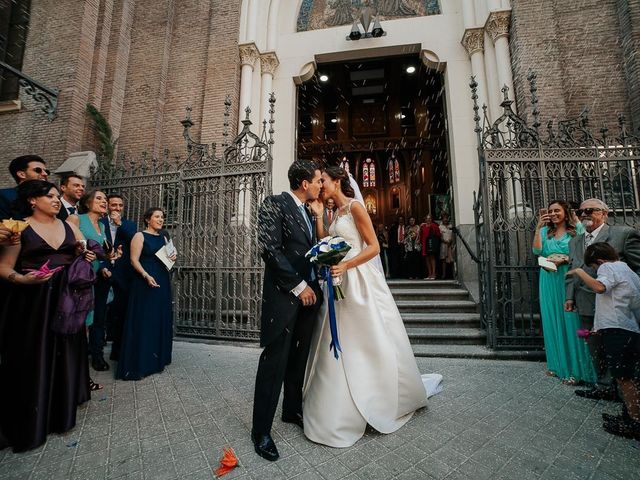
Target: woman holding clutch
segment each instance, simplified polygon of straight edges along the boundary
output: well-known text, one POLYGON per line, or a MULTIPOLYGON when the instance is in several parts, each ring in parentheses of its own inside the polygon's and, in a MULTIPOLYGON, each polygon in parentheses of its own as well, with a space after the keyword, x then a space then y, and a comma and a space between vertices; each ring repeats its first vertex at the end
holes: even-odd
MULTIPOLYGON (((143 218, 147 228, 135 234, 131 242, 130 252, 131 264, 136 273, 130 285, 130 296, 124 325, 121 350, 116 374, 116 378, 127 380, 138 380, 149 375, 163 371, 164 367, 171 363, 173 326, 172 297, 169 272, 156 253, 165 248, 166 238, 162 230, 164 223, 164 213, 161 208, 153 207, 146 211, 143 218)), ((176 253, 168 256, 173 262, 176 258, 176 253)))
POLYGON ((583 382, 594 383, 596 379, 595 371, 585 341, 577 336, 577 331, 580 327, 579 317, 576 313, 564 311, 565 295, 565 275, 568 269, 569 242, 572 237, 583 232, 584 228, 571 214, 569 204, 560 200, 553 200, 547 209, 541 209, 534 237, 532 248, 534 254, 545 257, 556 266, 556 270, 541 268, 539 282, 540 308, 548 374, 562 379, 564 384, 575 385, 583 382))

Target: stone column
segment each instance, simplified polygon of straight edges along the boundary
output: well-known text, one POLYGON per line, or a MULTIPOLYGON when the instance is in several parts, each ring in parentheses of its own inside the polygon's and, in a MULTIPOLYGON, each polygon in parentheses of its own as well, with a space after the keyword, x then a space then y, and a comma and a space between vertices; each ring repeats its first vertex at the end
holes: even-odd
POLYGON ((474 4, 473 0, 463 0, 462 3, 463 22, 465 28, 470 28, 476 25, 474 4))
POLYGON ((241 70, 240 98, 239 103, 239 131, 243 128, 242 121, 245 118, 244 111, 247 107, 251 107, 252 101, 252 82, 254 66, 260 55, 259 51, 254 42, 239 45, 240 59, 242 65, 241 70))
POLYGON ((484 30, 481 26, 477 28, 466 28, 461 42, 467 51, 471 59, 472 71, 478 85, 478 102, 480 106, 485 105, 489 108, 487 84, 484 59, 484 30))
POLYGON ((269 104, 269 97, 273 90, 273 76, 279 64, 278 58, 275 52, 266 52, 260 55, 261 75, 261 97, 259 123, 264 120, 268 120, 269 104))
POLYGON ((492 39, 495 47, 495 51, 498 74, 498 79, 501 89, 505 84, 509 89, 509 98, 514 100, 513 82, 508 38, 509 36, 509 29, 511 10, 500 10, 498 11, 491 11, 485 25, 485 29, 492 39))

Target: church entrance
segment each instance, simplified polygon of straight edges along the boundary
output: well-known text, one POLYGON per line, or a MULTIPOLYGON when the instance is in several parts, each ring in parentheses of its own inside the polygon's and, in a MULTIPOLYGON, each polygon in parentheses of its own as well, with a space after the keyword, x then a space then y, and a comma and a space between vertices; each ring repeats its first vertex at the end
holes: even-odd
POLYGON ((297 157, 311 159, 321 164, 338 164, 349 170, 360 186, 367 209, 375 225, 391 225, 401 214, 407 219, 414 216, 418 225, 428 213, 437 221, 444 211, 452 215, 449 162, 448 157, 443 74, 425 66, 417 54, 356 61, 319 64, 313 77, 298 86, 298 120, 297 157))

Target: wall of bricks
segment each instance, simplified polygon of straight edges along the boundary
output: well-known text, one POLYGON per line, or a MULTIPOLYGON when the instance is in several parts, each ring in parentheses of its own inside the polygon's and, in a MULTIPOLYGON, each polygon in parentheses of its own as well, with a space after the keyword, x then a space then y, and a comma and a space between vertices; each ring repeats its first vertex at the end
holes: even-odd
POLYGON ((519 113, 527 113, 529 109, 529 90, 526 78, 530 70, 536 71, 538 78, 538 93, 542 124, 546 125, 547 120, 561 120, 578 116, 586 106, 590 109, 590 124, 597 132, 604 122, 613 130, 617 122, 617 113, 629 114, 629 92, 627 83, 618 11, 618 0, 577 0, 569 2, 562 0, 512 0, 512 20, 510 40, 516 97, 519 113))
POLYGON ((621 46, 623 54, 625 77, 629 94, 631 122, 630 127, 635 132, 640 132, 640 58, 638 58, 638 52, 640 52, 640 0, 618 0, 617 2, 621 36, 620 37, 621 46))
MULTIPOLYGON (((158 156, 165 148, 175 155, 184 155, 181 121, 187 106, 191 106, 195 140, 222 143, 224 100, 229 94, 233 103, 230 125, 231 135, 236 134, 240 66, 237 46, 241 0, 216 0, 184 2, 173 0, 33 0, 23 71, 46 85, 61 89, 57 119, 50 123, 37 105, 23 94, 23 107, 20 111, 0 114, 0 166, 19 154, 34 153, 44 156, 54 169, 73 151, 97 148, 95 134, 85 111, 86 103, 92 101, 109 120, 118 141, 118 152, 136 158, 144 151, 158 156)), ((528 88, 526 77, 530 69, 537 72, 542 121, 577 116, 585 106, 589 106, 594 129, 604 122, 613 128, 618 112, 631 116, 636 126, 640 125, 640 62, 636 57, 640 42, 640 0, 512 0, 511 50, 518 110, 528 112, 528 88)), ((11 183, 5 168, 0 168, 0 186, 11 183)))

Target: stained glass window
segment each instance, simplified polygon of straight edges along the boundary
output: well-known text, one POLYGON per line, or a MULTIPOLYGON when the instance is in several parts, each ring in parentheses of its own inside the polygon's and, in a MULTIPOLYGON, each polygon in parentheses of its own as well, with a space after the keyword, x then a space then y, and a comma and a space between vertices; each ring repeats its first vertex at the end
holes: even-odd
POLYGON ((349 173, 350 171, 349 162, 347 158, 348 157, 343 157, 341 163, 340 162, 340 167, 344 169, 345 171, 349 173))
POLYGON ((399 182, 400 180, 400 167, 398 159, 396 158, 394 161, 394 178, 395 182, 399 182))

